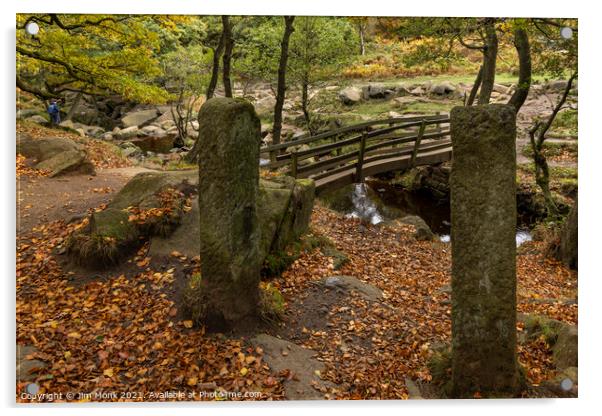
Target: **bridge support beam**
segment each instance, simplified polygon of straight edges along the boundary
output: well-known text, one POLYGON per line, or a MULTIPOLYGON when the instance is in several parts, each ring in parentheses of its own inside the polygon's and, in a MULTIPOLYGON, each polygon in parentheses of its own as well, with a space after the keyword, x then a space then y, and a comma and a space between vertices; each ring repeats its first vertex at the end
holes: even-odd
POLYGON ((192 313, 196 321, 204 323, 211 329, 220 330, 234 326, 242 320, 256 315, 259 296, 260 265, 258 261, 260 237, 256 209, 259 181, 259 170, 260 122, 251 104, 231 98, 213 98, 204 104, 199 115, 200 132, 199 180, 200 242, 201 280, 196 286, 196 296, 192 313))
POLYGON ((516 343, 516 198, 515 193, 516 159, 515 139, 516 131, 515 114, 512 107, 505 105, 487 105, 471 107, 455 107, 451 112, 451 134, 453 149, 452 168, 450 180, 451 200, 452 284, 452 394, 456 397, 472 397, 476 392, 485 396, 513 396, 519 388, 516 343))

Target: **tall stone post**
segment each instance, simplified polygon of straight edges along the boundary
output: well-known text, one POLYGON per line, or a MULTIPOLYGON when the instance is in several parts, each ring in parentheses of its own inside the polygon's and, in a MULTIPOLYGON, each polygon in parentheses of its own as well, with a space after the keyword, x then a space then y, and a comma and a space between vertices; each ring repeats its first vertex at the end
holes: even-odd
POLYGON ((258 226, 256 201, 258 193, 259 175, 260 122, 252 105, 244 101, 230 98, 212 98, 203 105, 199 114, 199 186, 201 289, 197 307, 197 318, 215 329, 229 328, 246 318, 254 316, 257 311, 259 296, 260 264, 258 260, 260 230, 258 226))
POLYGON ((451 201, 452 281, 452 393, 454 397, 472 397, 477 392, 486 396, 508 396, 517 393, 518 381, 516 339, 516 202, 515 179, 516 175, 515 116, 513 107, 506 105, 486 105, 471 107, 454 107, 451 112, 451 134, 453 149, 453 159, 450 179, 451 201))

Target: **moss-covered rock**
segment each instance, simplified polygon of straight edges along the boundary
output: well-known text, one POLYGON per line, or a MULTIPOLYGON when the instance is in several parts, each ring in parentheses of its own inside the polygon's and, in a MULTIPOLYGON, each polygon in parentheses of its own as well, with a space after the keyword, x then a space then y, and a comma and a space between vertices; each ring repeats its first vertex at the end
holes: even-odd
MULTIPOLYGON (((167 256, 175 250, 191 258, 200 254, 198 199, 194 197, 198 184, 197 170, 183 171, 141 173, 132 178, 114 198, 106 210, 91 215, 91 221, 101 227, 105 226, 110 227, 113 221, 105 212, 119 211, 126 219, 130 217, 132 224, 136 226, 141 241, 150 238, 151 244, 149 254, 156 257, 167 256), (170 210, 160 211, 165 201, 161 199, 162 191, 172 192, 175 197, 171 201, 170 210), (191 206, 185 210, 184 202, 187 196, 191 197, 191 206)), ((283 260, 285 248, 307 231, 313 206, 314 192, 313 181, 305 179, 296 179, 286 176, 260 180, 257 206, 260 235, 259 261, 263 262, 270 252, 274 269, 279 270, 278 274, 290 264, 290 259, 283 260)), ((97 254, 99 258, 94 261, 77 260, 93 267, 98 267, 108 260, 100 250, 85 253, 87 258, 97 254)), ((99 234, 89 228, 77 232, 79 240, 85 235, 99 234)), ((131 243, 125 233, 122 241, 127 247, 131 243)), ((80 257, 81 253, 77 250, 71 250, 73 257, 80 257)), ((122 249, 124 255, 116 256, 117 261, 130 251, 122 249)), ((96 237, 94 241, 103 240, 96 237)), ((118 234, 117 240, 121 240, 118 234)), ((108 263, 114 264, 113 260, 108 263)))
POLYGON ((88 226, 75 232, 68 240, 67 252, 74 261, 85 266, 96 268, 110 267, 130 253, 152 235, 168 236, 182 221, 186 199, 196 188, 189 183, 186 174, 141 173, 135 176, 116 196, 105 210, 91 213, 88 226))
POLYGON ((99 268, 105 268, 116 264, 125 256, 138 247, 140 233, 135 224, 129 221, 129 215, 126 211, 112 208, 94 213, 90 218, 88 224, 84 229, 73 234, 67 240, 66 246, 67 252, 76 263, 85 266, 99 268))

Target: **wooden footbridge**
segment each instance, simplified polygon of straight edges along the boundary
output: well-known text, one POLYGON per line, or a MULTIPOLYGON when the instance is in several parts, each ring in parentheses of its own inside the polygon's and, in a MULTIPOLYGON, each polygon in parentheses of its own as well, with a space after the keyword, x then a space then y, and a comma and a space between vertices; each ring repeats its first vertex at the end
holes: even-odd
POLYGON ((393 171, 409 169, 414 166, 436 164, 451 160, 452 152, 448 114, 427 116, 399 117, 382 120, 376 120, 348 126, 312 136, 306 135, 291 141, 260 148, 262 155, 270 155, 270 162, 263 167, 272 169, 285 168, 289 175, 299 178, 311 178, 315 181, 317 193, 338 188, 349 184, 362 182, 366 176, 393 171))

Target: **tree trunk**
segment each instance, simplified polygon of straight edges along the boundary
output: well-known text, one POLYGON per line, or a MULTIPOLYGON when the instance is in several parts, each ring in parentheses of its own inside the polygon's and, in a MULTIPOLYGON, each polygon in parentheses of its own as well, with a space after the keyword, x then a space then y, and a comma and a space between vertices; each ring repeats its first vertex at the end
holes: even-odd
POLYGON ((549 170, 546 158, 543 152, 543 146, 545 142, 547 132, 552 125, 554 120, 566 101, 574 80, 578 76, 575 72, 569 79, 562 96, 554 108, 552 113, 543 125, 539 120, 529 131, 529 136, 532 149, 535 166, 535 172, 536 182, 542 191, 545 200, 548 216, 555 217, 558 215, 558 210, 549 187, 549 170))
MULTIPOLYGON (((224 32, 223 31, 219 41, 218 46, 214 50, 212 70, 212 75, 208 86, 206 92, 206 99, 207 101, 214 96, 215 89, 217 85, 219 74, 219 62, 224 48, 225 38, 224 32)), ((192 163, 197 161, 200 148, 198 136, 192 148, 188 153, 184 159, 190 163, 192 163)), ((199 111, 199 116, 202 109, 202 105, 199 111)), ((199 129, 199 136, 201 133, 199 129)))
POLYGON ((543 154, 540 146, 536 151, 534 148, 534 153, 536 184, 539 186, 543 193, 548 216, 555 217, 558 215, 558 209, 552 195, 549 185, 550 182, 549 177, 549 167, 546 158, 543 154))
POLYGON ((358 26, 359 33, 360 47, 360 55, 363 56, 365 55, 365 42, 364 25, 361 23, 359 23, 358 26))
POLYGON ((315 134, 314 133, 311 126, 311 121, 309 109, 309 90, 308 92, 309 87, 308 83, 305 79, 302 83, 302 109, 307 128, 311 135, 315 134))
POLYGON ((483 55, 483 67, 482 82, 478 102, 481 106, 489 103, 495 80, 496 61, 498 49, 498 40, 495 27, 495 19, 486 19, 485 26, 486 37, 483 55))
POLYGON ((528 95, 531 83, 532 72, 532 68, 529 39, 526 30, 521 28, 517 28, 514 33, 514 43, 518 54, 519 62, 519 77, 516 91, 510 99, 508 103, 516 108, 517 114, 524 103, 528 95))
POLYGON ((468 106, 472 106, 477 95, 477 93, 482 82, 483 68, 483 66, 480 66, 478 73, 471 91, 467 101, 465 105, 468 106))
POLYGON ((222 18, 223 29, 224 43, 223 66, 223 75, 222 75, 225 93, 225 97, 232 97, 232 87, 230 77, 231 60, 232 54, 233 45, 232 32, 232 28, 229 20, 229 16, 224 15, 222 18))
POLYGON ((294 16, 284 16, 285 24, 285 28, 281 44, 281 52, 278 71, 278 80, 276 97, 276 101, 274 109, 273 140, 273 144, 279 144, 280 142, 282 126, 282 113, 286 89, 286 72, 288 57, 289 42, 291 34, 294 30, 293 24, 294 20, 294 16))
POLYGON ((206 99, 208 100, 213 97, 218 80, 219 74, 219 63, 224 47, 225 37, 223 31, 219 41, 218 46, 214 50, 212 70, 212 75, 206 91, 206 99))

